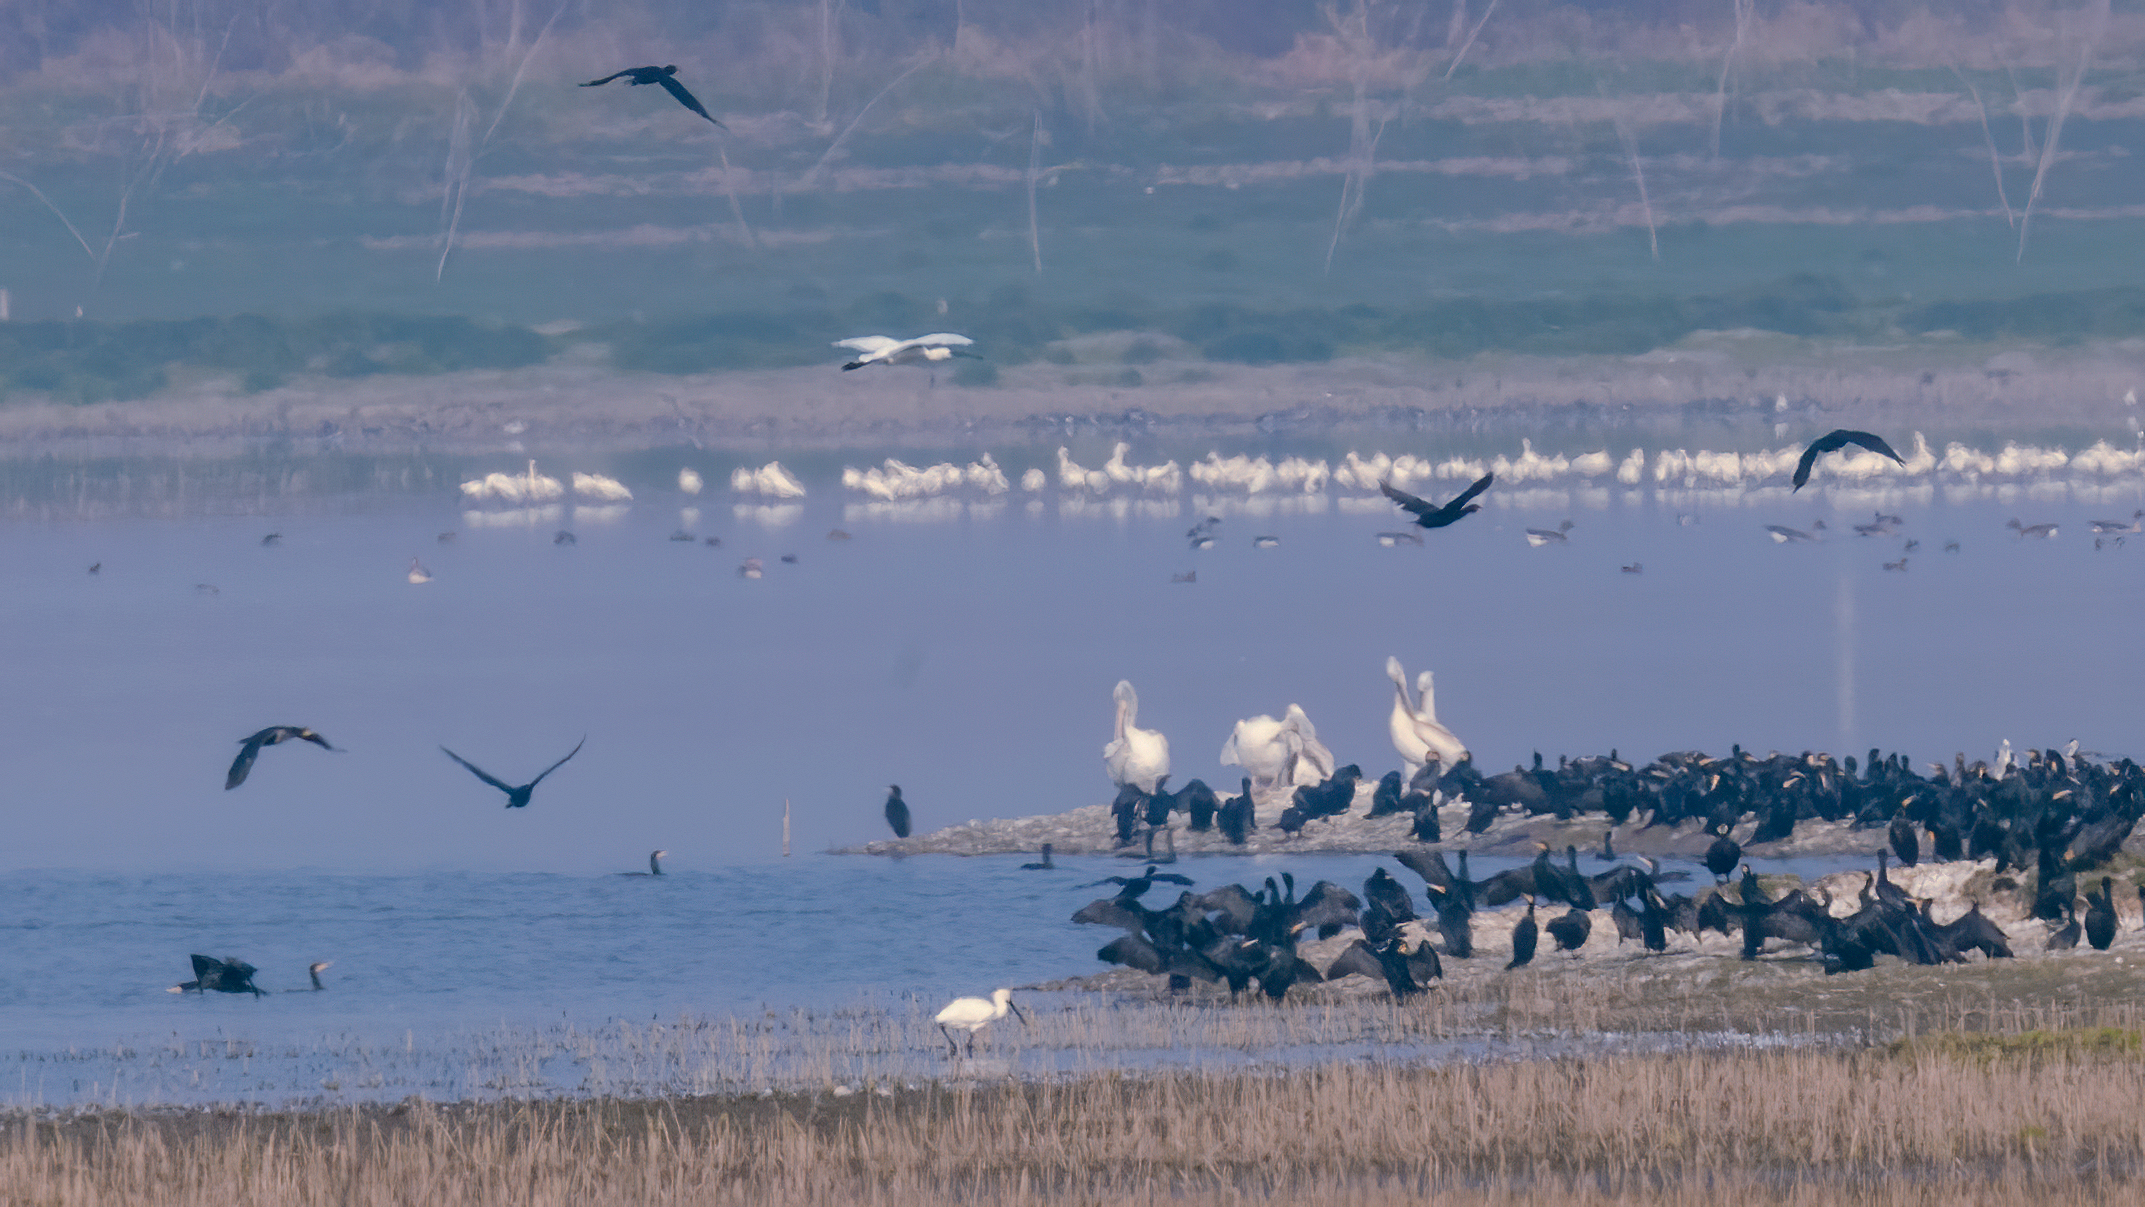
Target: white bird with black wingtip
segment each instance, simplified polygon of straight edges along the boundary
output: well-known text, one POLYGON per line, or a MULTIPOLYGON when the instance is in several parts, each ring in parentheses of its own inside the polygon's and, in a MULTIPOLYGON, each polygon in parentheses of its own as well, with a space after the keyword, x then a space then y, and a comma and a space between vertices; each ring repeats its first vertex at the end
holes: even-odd
POLYGON ((1000 988, 994 991, 989 999, 974 997, 957 998, 940 1011, 934 1020, 949 1041, 950 1056, 960 1055, 960 1046, 954 1039, 952 1032, 957 1029, 968 1032, 967 1051, 972 1056, 976 1034, 1011 1010, 1026 1025, 1032 1025, 1030 1018, 1019 1006, 1011 1001, 1012 989, 1000 988))
POLYGON ((932 333, 900 341, 883 335, 859 336, 835 342, 833 346, 850 349, 860 354, 855 359, 842 365, 845 372, 876 364, 896 365, 942 362, 957 357, 983 359, 975 354, 957 351, 974 343, 969 337, 952 333, 932 333))

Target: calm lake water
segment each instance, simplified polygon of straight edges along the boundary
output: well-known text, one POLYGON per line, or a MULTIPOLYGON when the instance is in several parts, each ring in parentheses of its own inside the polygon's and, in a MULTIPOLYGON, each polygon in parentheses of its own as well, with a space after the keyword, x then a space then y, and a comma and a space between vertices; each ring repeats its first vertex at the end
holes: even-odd
MULTIPOLYGON (((1373 534, 1400 527, 1393 509, 1352 491, 1276 500, 1194 491, 1117 506, 1048 492, 878 508, 807 472, 808 497, 778 510, 730 497, 726 467, 686 450, 636 460, 630 505, 466 510, 454 487, 354 492, 256 515, 11 522, 0 529, 6 557, 0 747, 10 771, 9 843, 0 852, 0 1095, 13 1102, 170 1101, 340 1093, 477 1093, 455 1035, 851 1002, 864 992, 944 997, 1089 972, 1104 935, 1065 921, 1109 859, 1047 881, 1005 859, 880 861, 816 853, 880 835, 885 785, 900 782, 921 830, 972 818, 1052 812, 1109 799, 1099 758, 1119 677, 1140 688, 1140 723, 1171 736, 1178 779, 1235 780, 1215 759, 1234 719, 1302 703, 1338 756, 1376 775, 1397 763, 1386 736, 1385 657, 1437 672, 1439 713, 1487 766, 1612 749, 1639 760, 1672 749, 1903 750, 1919 761, 1984 756, 2001 740, 2135 754, 2145 635, 2134 622, 2145 545, 2096 548, 2085 523, 2145 506, 2139 477, 1879 492, 1687 491, 1575 485, 1491 492, 1485 511, 1414 546, 1380 547, 1373 534), (193 951, 248 958, 265 989, 299 988, 310 960, 333 959, 329 993, 203 1000, 167 996, 193 951), (221 788, 237 738, 268 724, 310 724, 346 750, 271 747, 239 790, 221 788), (587 745, 519 810, 449 761, 439 745, 520 783, 587 736, 587 745), (396 1040, 411 1063, 367 1088, 335 1070, 396 1040), (1822 520, 1818 543, 1776 545, 1763 526, 1822 520), (1223 515, 1215 548, 1190 550, 1184 530, 1203 514, 1223 515), (1530 548, 1522 530, 1575 520, 1568 544, 1530 548), (1903 518, 1896 534, 1854 537, 1878 506, 1903 518), (681 466, 699 464, 711 487, 695 500, 674 485, 681 466), (200 1043, 258 1044, 253 1054, 203 1063, 200 1043), (2058 522, 2057 540, 2022 540, 2004 524, 2058 522), (668 849, 665 879, 616 877, 668 849), (793 810, 793 858, 780 857, 783 802, 793 810), (435 578, 406 581, 412 556, 435 578)), ((1192 862, 1202 888, 1290 871, 1359 887, 1374 858, 1192 862)), ((544 472, 617 470, 597 459, 548 458, 544 472)), ((1013 480, 1048 451, 998 453, 1013 480)))

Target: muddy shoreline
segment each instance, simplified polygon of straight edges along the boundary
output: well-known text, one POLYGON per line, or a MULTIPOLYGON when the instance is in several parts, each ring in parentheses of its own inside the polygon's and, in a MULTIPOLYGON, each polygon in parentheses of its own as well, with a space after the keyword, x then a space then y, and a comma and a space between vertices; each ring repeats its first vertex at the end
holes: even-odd
POLYGON ((526 369, 334 380, 312 377, 251 394, 225 374, 196 373, 147 399, 70 406, 19 392, 0 405, 0 452, 18 457, 53 452, 185 451, 235 454, 268 441, 311 443, 350 451, 696 447, 739 450, 937 447, 1053 441, 1085 431, 1189 437, 1312 434, 1353 429, 1396 431, 1552 430, 1568 427, 1679 425, 1689 420, 1816 424, 1849 414, 1861 423, 1916 423, 2023 431, 2067 425, 2119 432, 2138 414, 2124 399, 2145 383, 2145 341, 2027 350, 1936 344, 1886 349, 1834 348, 1752 335, 1630 356, 1552 357, 1486 355, 1459 362, 1394 356, 1261 366, 1201 362, 1149 365, 1140 385, 1125 385, 1121 365, 1037 363, 1004 367, 995 386, 962 387, 917 368, 842 374, 831 366, 666 377, 561 361, 526 369))

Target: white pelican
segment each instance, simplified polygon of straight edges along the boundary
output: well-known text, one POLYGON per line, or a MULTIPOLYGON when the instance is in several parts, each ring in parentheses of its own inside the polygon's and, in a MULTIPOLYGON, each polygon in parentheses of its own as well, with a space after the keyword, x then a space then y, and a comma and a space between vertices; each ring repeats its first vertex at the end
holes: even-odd
POLYGON ((699 495, 704 485, 701 475, 693 469, 688 467, 680 470, 678 477, 678 485, 680 490, 689 495, 699 495))
POLYGON ((418 558, 413 557, 407 575, 407 581, 413 585, 418 585, 430 582, 433 577, 429 571, 424 568, 418 558))
POLYGON ((1434 703, 1434 684, 1432 673, 1425 669, 1417 678, 1417 700, 1410 703, 1404 669, 1397 657, 1389 657, 1385 672, 1396 688, 1396 699, 1388 722, 1393 745, 1404 761, 1403 780, 1411 780, 1422 767, 1435 759, 1443 769, 1449 769, 1468 756, 1468 751, 1452 732, 1437 720, 1434 703))
POLYGON ((594 475, 574 472, 571 477, 574 492, 581 497, 611 502, 631 500, 633 496, 630 491, 618 480, 601 475, 594 475))
POLYGON ((976 1033, 1011 1010, 1026 1025, 1032 1025, 1027 1014, 1011 1001, 1012 992, 1008 987, 994 990, 989 1000, 978 997, 957 998, 940 1011, 934 1020, 949 1041, 950 1055, 959 1056, 960 1048, 951 1034, 956 1028, 968 1032, 967 1049, 971 1056, 976 1033))
POLYGON ((1150 794, 1156 790, 1157 781, 1169 774, 1171 765, 1167 738, 1158 731, 1138 729, 1135 725, 1138 703, 1135 691, 1129 681, 1121 680, 1112 692, 1116 703, 1115 738, 1103 747, 1106 768, 1112 782, 1120 786, 1133 785, 1150 794))
POLYGON ((1333 773, 1336 763, 1330 750, 1316 738, 1316 730, 1300 706, 1290 703, 1282 720, 1264 715, 1237 721, 1218 758, 1223 765, 1241 766, 1260 789, 1279 785, 1310 786, 1325 782, 1333 773))
POLYGON ((855 337, 835 342, 833 346, 851 349, 860 354, 856 359, 841 366, 846 372, 874 364, 910 364, 945 361, 957 356, 973 359, 983 358, 956 350, 972 345, 973 341, 966 336, 950 333, 933 333, 906 340, 897 340, 881 335, 855 337))

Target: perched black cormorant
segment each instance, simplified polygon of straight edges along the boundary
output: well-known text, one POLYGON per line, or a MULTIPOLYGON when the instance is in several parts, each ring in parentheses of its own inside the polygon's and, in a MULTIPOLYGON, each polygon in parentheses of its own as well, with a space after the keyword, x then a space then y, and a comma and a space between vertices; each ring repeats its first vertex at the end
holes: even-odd
POLYGON ((654 84, 660 85, 684 107, 721 128, 727 129, 720 121, 714 118, 693 95, 674 78, 678 70, 674 64, 662 67, 648 66, 627 69, 580 85, 584 87, 601 86, 621 78, 629 78, 631 86, 654 84))
POLYGON ((1577 953, 1587 940, 1591 930, 1591 920, 1589 912, 1573 907, 1564 914, 1552 919, 1547 923, 1546 928, 1561 950, 1577 953))
POLYGON ((1538 940, 1538 927, 1535 917, 1535 902, 1530 898, 1526 915, 1517 925, 1512 934, 1513 955, 1505 970, 1509 971, 1529 964, 1534 957, 1538 940))
POLYGON ((1715 877, 1718 883, 1724 883, 1742 861, 1742 847, 1728 835, 1722 835, 1711 844, 1704 857, 1704 864, 1715 877))
POLYGON ((226 790, 234 789, 245 781, 262 747, 292 740, 300 740, 310 742, 328 750, 335 750, 325 738, 309 728, 294 726, 271 726, 241 740, 242 749, 227 772, 226 790))
POLYGON ((2088 942, 2096 950, 2106 951, 2114 940, 2117 929, 2117 918, 2112 905, 2112 877, 2102 877, 2099 895, 2088 894, 2088 908, 2084 921, 2084 932, 2088 942))
POLYGON ((506 793, 508 798, 506 808, 526 807, 529 803, 534 790, 546 777, 576 755, 585 743, 585 736, 570 753, 553 764, 526 785, 514 786, 497 779, 443 746, 440 747, 448 756, 484 782, 506 793))
POLYGON ((1913 824, 1905 815, 1905 807, 1903 804, 1890 823, 1889 834, 1890 845, 1903 867, 1914 867, 1919 861, 1919 840, 1913 824))
POLYGON ((885 803, 884 815, 896 838, 908 838, 911 832, 911 818, 909 809, 902 797, 900 786, 890 784, 890 793, 885 803))

